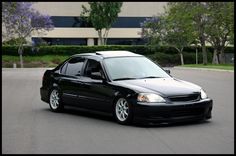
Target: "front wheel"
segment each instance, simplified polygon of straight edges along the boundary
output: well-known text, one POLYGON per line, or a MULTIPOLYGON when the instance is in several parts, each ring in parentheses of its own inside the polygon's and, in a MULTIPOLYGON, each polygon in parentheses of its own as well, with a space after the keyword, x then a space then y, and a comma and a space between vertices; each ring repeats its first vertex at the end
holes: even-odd
POLYGON ((132 108, 131 106, 125 98, 119 98, 116 102, 114 108, 114 115, 117 122, 121 124, 129 124, 131 123, 133 114, 132 113, 132 108))
POLYGON ((63 107, 63 105, 61 101, 60 94, 59 90, 55 88, 53 90, 52 88, 49 99, 49 103, 50 107, 53 112, 58 112, 62 111, 63 107))

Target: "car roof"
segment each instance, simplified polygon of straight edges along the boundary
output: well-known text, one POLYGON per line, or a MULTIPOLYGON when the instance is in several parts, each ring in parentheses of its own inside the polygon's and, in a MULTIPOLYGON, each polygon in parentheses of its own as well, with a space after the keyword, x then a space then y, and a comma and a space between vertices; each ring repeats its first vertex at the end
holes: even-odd
POLYGON ((93 56, 97 57, 96 56, 102 59, 103 58, 119 57, 124 57, 137 56, 141 56, 143 55, 136 54, 129 51, 97 51, 94 53, 88 53, 76 54, 72 56, 91 56, 95 57, 93 56))

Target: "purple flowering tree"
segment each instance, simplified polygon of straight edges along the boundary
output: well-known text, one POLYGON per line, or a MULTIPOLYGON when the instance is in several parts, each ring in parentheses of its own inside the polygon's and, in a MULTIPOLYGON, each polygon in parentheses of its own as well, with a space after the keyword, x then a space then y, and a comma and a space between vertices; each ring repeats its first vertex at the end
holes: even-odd
POLYGON ((2 24, 5 28, 5 38, 8 39, 16 38, 20 39, 20 41, 18 47, 18 53, 20 57, 20 60, 21 68, 23 68, 23 61, 22 57, 23 51, 23 41, 33 33, 43 33, 46 31, 52 30, 53 28, 53 23, 49 15, 43 15, 31 7, 33 3, 29 2, 2 2, 2 24))

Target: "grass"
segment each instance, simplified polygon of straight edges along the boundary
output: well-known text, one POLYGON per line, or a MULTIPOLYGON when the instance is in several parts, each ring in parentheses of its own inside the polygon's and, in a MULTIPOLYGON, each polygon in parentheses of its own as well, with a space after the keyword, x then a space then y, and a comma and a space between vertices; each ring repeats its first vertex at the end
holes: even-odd
MULTIPOLYGON (((69 56, 50 55, 49 55, 46 55, 42 56, 23 56, 24 67, 55 67, 60 63, 67 59, 69 56)), ((20 68, 20 61, 19 56, 15 56, 3 55, 2 58, 2 67, 11 68, 13 67, 13 63, 16 63, 18 68, 19 66, 20 68)))
POLYGON ((178 67, 185 67, 200 68, 206 68, 215 69, 230 70, 234 70, 234 65, 232 64, 209 64, 205 65, 201 64, 185 64, 187 65, 182 65, 178 67))

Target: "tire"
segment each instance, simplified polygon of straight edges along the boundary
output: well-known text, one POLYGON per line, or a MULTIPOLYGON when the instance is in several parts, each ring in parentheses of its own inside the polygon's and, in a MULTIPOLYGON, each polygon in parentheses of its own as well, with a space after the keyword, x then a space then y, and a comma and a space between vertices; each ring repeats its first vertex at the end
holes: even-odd
POLYGON ((113 113, 114 117, 119 124, 128 125, 126 124, 131 124, 133 117, 133 111, 131 106, 125 98, 121 97, 119 98, 118 98, 114 104, 113 111, 113 113))
POLYGON ((56 112, 60 112, 62 111, 64 107, 61 99, 61 91, 60 93, 59 89, 55 88, 52 88, 50 92, 49 99, 49 104, 51 111, 56 112))

